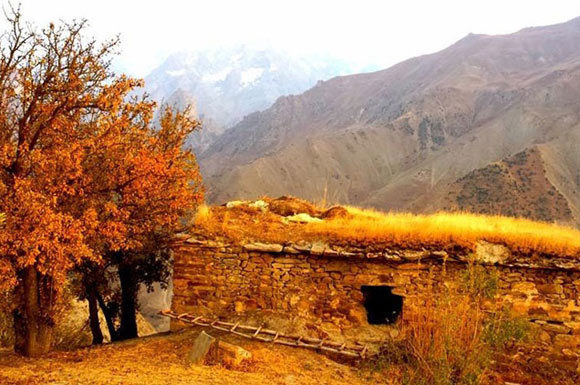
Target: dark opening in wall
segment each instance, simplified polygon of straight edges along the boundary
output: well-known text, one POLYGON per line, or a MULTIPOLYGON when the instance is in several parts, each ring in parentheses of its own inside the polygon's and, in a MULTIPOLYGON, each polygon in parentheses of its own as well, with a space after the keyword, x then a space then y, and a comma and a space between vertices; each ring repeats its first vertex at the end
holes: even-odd
POLYGON ((401 313, 403 304, 403 297, 393 294, 392 293, 392 288, 388 286, 362 286, 361 290, 364 296, 364 303, 367 313, 367 317, 369 324, 390 324, 395 322, 401 313))

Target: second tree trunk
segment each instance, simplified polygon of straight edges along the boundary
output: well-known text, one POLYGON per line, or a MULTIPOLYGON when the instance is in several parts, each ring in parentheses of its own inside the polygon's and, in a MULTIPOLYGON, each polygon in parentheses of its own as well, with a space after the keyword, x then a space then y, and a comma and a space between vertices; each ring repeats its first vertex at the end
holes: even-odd
POLYGON ((131 268, 127 266, 121 266, 119 269, 119 276, 121 288, 121 323, 119 331, 119 337, 121 340, 139 337, 138 336, 136 317, 137 303, 137 291, 138 285, 133 272, 131 268))

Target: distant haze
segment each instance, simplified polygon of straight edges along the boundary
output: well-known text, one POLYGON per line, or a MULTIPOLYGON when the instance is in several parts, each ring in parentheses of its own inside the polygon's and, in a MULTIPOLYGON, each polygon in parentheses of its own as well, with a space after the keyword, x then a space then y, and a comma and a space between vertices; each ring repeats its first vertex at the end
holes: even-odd
POLYGON ((102 0, 96 1, 59 0, 21 0, 24 17, 40 26, 60 19, 85 18, 90 21, 92 33, 100 39, 110 38, 120 33, 123 42, 121 55, 115 64, 117 69, 142 78, 173 52, 244 43, 284 50, 298 56, 314 52, 322 52, 368 65, 386 67, 407 58, 440 50, 471 32, 475 33, 496 34, 510 33, 525 27, 563 22, 580 15, 580 5, 577 0, 492 0, 480 1, 450 0, 428 1, 302 1, 253 1, 187 1, 183 0, 141 1, 102 0))

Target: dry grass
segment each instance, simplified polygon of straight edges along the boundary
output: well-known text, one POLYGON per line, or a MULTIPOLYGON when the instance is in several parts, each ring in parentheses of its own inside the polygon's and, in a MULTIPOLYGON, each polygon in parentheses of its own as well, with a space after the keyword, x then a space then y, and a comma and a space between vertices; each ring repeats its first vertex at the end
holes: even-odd
MULTIPOLYGON (((500 303, 493 304, 487 303, 485 293, 473 289, 473 284, 448 287, 443 293, 433 292, 433 288, 427 288, 430 292, 425 303, 409 306, 403 313, 402 319, 399 323, 400 336, 397 340, 387 342, 374 363, 386 373, 396 367, 401 382, 410 385, 446 385, 450 384, 463 385, 503 385, 508 378, 512 378, 511 371, 506 373, 496 364, 496 360, 512 355, 514 351, 518 351, 534 338, 529 321, 515 316, 504 309, 500 303)), ((571 384, 575 381, 549 382, 554 379, 546 376, 545 381, 538 382, 536 378, 518 373, 517 379, 522 380, 529 377, 530 382, 526 381, 521 383, 560 383, 571 384)), ((488 280, 493 278, 488 274, 480 274, 472 271, 474 279, 488 280)), ((505 363, 521 371, 522 367, 515 364, 508 359, 505 363)), ((469 270, 478 268, 472 264, 469 270)))
MULTIPOLYGON (((458 247, 472 250, 477 242, 481 240, 505 245, 515 252, 526 254, 537 253, 570 257, 580 257, 580 231, 570 227, 518 218, 480 215, 468 213, 448 213, 442 212, 429 215, 418 215, 407 213, 388 213, 351 207, 346 207, 350 215, 328 218, 319 223, 299 224, 283 224, 280 216, 269 211, 264 212, 243 206, 232 209, 205 206, 201 208, 196 221, 198 228, 207 233, 224 236, 237 240, 256 240, 268 242, 282 242, 303 240, 322 240, 338 243, 355 243, 360 245, 377 244, 388 246, 406 248, 439 248, 448 249, 458 247)), ((324 217, 324 210, 318 208, 313 216, 324 217)))
POLYGON ((289 384, 300 385, 339 384, 349 383, 355 385, 393 383, 376 373, 361 374, 353 367, 337 363, 322 355, 310 350, 271 345, 239 338, 228 334, 221 334, 215 331, 209 331, 213 336, 241 346, 251 352, 253 357, 248 367, 237 370, 231 370, 221 366, 188 366, 186 358, 201 328, 191 328, 187 332, 162 336, 155 336, 101 346, 69 351, 57 351, 38 359, 30 359, 18 356, 6 349, 0 349, 0 384, 36 385, 53 384, 71 385, 84 384, 121 384, 125 385, 158 384, 184 385, 189 384, 209 385, 248 384, 252 385, 267 384, 278 385, 289 384))
POLYGON ((519 218, 480 215, 468 213, 448 213, 442 212, 430 215, 417 215, 406 213, 385 213, 376 211, 347 207, 353 217, 344 219, 337 219, 309 225, 311 231, 329 238, 337 237, 359 241, 369 241, 413 248, 427 246, 436 246, 457 245, 471 249, 478 240, 485 240, 490 242, 504 244, 514 251, 525 253, 535 252, 566 256, 580 256, 580 231, 573 228, 519 218))
POLYGON ((488 372, 490 364, 489 350, 482 337, 484 314, 471 300, 468 296, 454 294, 440 300, 409 311, 404 316, 402 330, 407 351, 414 359, 412 364, 407 367, 407 373, 411 384, 468 384, 482 383, 488 372))

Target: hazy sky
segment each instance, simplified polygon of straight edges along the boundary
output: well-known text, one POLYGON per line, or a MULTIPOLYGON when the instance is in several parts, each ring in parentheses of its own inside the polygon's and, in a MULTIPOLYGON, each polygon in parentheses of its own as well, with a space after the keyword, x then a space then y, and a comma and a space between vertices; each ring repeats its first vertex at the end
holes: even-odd
POLYGON ((92 34, 101 39, 121 34, 122 41, 122 53, 117 62, 118 67, 135 76, 144 76, 161 62, 170 53, 183 50, 193 50, 204 47, 242 43, 267 45, 299 55, 304 52, 319 51, 354 60, 362 64, 369 63, 386 67, 407 58, 440 50, 470 33, 502 34, 514 32, 524 27, 554 24, 580 16, 580 0, 426 0, 374 1, 360 0, 348 1, 296 0, 276 1, 240 0, 236 1, 210 0, 200 1, 172 0, 142 1, 124 0, 21 0, 24 17, 40 26, 60 19, 85 18, 89 20, 92 34))

